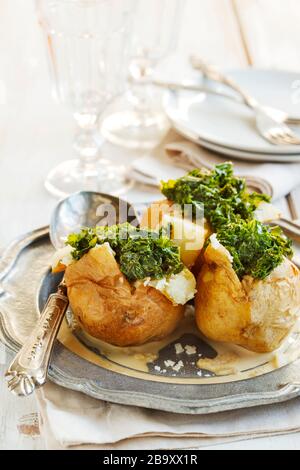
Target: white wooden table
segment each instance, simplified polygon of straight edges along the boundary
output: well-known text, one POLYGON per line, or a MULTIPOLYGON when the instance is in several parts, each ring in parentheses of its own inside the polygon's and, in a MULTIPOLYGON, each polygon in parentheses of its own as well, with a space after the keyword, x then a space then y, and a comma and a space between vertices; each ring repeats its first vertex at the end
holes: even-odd
MULTIPOLYGON (((46 224, 56 201, 45 192, 43 185, 43 179, 49 169, 64 159, 73 157, 71 148, 73 125, 72 119, 67 110, 52 102, 44 48, 36 21, 32 0, 1 0, 0 9, 0 221, 0 248, 4 247, 10 240, 21 233, 46 224)), ((179 44, 179 54, 183 56, 196 52, 211 61, 225 67, 243 67, 251 64, 262 67, 274 67, 300 71, 300 0, 187 0, 179 44)), ((2 375, 8 362, 5 352, 0 346, 0 449, 42 449, 44 445, 37 424, 36 405, 34 397, 19 400, 8 393, 2 375)), ((300 449, 300 433, 296 434, 216 446, 215 448, 300 449)), ((300 188, 286 199, 277 203, 288 217, 300 218, 300 188)), ((106 152, 111 152, 117 159, 120 151, 107 146, 106 152)))

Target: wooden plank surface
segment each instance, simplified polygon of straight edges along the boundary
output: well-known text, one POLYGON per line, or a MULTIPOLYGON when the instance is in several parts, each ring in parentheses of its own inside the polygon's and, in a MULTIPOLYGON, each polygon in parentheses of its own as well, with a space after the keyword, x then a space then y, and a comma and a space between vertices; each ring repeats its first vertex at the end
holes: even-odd
POLYGON ((231 0, 188 0, 185 7, 180 35, 179 47, 177 53, 187 56, 193 53, 197 53, 205 59, 218 64, 223 67, 247 66, 247 58, 241 41, 239 28, 232 5, 231 0))
MULTIPOLYGON (((300 5, 299 0, 232 0, 232 4, 240 27, 241 39, 244 45, 246 54, 251 65, 264 68, 274 68, 300 71, 300 36, 299 32, 300 16, 300 5)), ((300 210, 297 209, 300 205, 299 191, 293 191, 287 199, 290 212, 290 216, 294 219, 300 218, 300 210)))
POLYGON ((232 0, 239 18, 244 38, 248 51, 252 63, 259 67, 268 68, 277 68, 300 71, 300 36, 299 32, 300 16, 300 9, 299 0, 232 0))

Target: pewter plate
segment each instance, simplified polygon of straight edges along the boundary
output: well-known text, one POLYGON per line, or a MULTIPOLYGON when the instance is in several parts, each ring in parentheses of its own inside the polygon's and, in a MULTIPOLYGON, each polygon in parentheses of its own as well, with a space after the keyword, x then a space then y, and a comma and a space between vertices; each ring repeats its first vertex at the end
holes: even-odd
MULTIPOLYGON (((113 402, 181 413, 199 414, 216 412, 285 401, 300 395, 299 343, 298 332, 293 336, 281 351, 282 367, 275 369, 275 356, 255 355, 235 346, 229 347, 209 342, 195 331, 193 324, 193 308, 189 305, 185 320, 178 330, 163 342, 152 343, 138 348, 115 348, 90 338, 78 328, 72 316, 72 311, 68 312, 55 345, 48 374, 50 380, 64 387, 79 391, 96 398, 113 402), (206 365, 228 356, 232 358, 218 369, 206 365), (183 351, 175 353, 178 343, 183 351), (180 367, 174 370, 175 365, 181 362, 180 367)), ((33 327, 49 294, 55 290, 60 277, 51 275, 48 268, 53 251, 49 238, 48 228, 46 227, 20 237, 6 251, 0 261, 0 339, 13 351, 17 351, 33 327)))

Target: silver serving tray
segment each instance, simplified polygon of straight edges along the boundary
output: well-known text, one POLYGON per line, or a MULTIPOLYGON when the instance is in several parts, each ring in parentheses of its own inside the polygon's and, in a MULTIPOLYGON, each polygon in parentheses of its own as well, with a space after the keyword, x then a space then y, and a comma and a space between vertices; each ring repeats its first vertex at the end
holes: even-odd
MULTIPOLYGON (((101 345, 91 346, 88 338, 84 338, 72 323, 70 312, 55 345, 48 374, 50 380, 64 387, 82 392, 95 398, 113 402, 180 413, 203 414, 286 401, 300 395, 300 363, 299 359, 281 368, 247 380, 238 380, 244 375, 236 376, 214 377, 211 373, 203 371, 202 377, 197 376, 193 368, 184 368, 176 374, 164 375, 166 371, 156 371, 152 363, 151 370, 143 371, 121 365, 101 354, 101 345), (73 343, 79 345, 78 353, 74 353, 73 343)), ((49 293, 56 289, 59 278, 49 274, 49 266, 53 251, 49 238, 48 226, 22 236, 9 246, 0 260, 0 339, 10 350, 16 352, 23 343, 37 320, 49 293)), ((199 336, 194 336, 197 345, 205 351, 211 351, 211 347, 199 336)), ((190 345, 193 340, 190 335, 188 341, 190 345)), ((168 343, 164 343, 164 349, 168 349, 168 343)), ((176 342, 176 337, 169 339, 176 342)))

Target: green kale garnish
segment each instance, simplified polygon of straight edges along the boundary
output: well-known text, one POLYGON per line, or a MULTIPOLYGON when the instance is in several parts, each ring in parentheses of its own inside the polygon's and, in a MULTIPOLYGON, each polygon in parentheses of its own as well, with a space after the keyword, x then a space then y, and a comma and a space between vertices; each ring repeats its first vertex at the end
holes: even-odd
POLYGON ((212 226, 213 230, 217 230, 223 226, 238 219, 247 219, 252 218, 254 211, 262 201, 270 202, 270 198, 266 195, 255 193, 247 193, 245 179, 235 177, 233 173, 233 167, 231 163, 218 164, 211 172, 204 170, 197 169, 190 172, 185 176, 176 180, 171 180, 167 182, 162 182, 162 192, 169 200, 182 205, 187 204, 191 204, 196 208, 199 204, 203 204, 204 208, 204 215, 212 226))
POLYGON ((180 255, 179 248, 165 235, 164 228, 157 232, 132 226, 126 223, 109 227, 83 228, 80 233, 68 235, 67 244, 73 247, 72 255, 75 260, 79 259, 92 248, 99 244, 107 242, 115 253, 116 260, 118 261, 121 271, 129 281, 133 281, 149 277, 153 279, 160 279, 166 276, 179 273, 184 267, 180 259, 180 255))
POLYGON ((218 240, 226 247, 233 257, 233 266, 240 279, 247 274, 259 279, 265 279, 283 260, 284 256, 292 256, 291 242, 283 235, 281 229, 264 225, 256 220, 254 212, 262 201, 271 202, 268 195, 247 192, 245 180, 234 176, 232 163, 217 164, 212 171, 197 169, 190 172, 184 177, 166 182, 162 182, 162 193, 170 200, 180 205, 189 204, 196 210, 201 203, 204 207, 204 215, 217 235, 218 240))
POLYGON ((265 279, 277 266, 281 264, 285 256, 290 258, 293 253, 290 240, 283 235, 282 230, 278 227, 274 227, 266 226, 256 220, 240 221, 222 227, 217 234, 217 238, 220 243, 225 246, 232 256, 233 260, 233 268, 241 280, 246 274, 258 279, 265 279))
POLYGON ((94 229, 84 228, 78 233, 73 233, 68 236, 66 244, 74 248, 72 252, 72 257, 76 260, 78 260, 92 248, 96 246, 98 239, 94 229))

